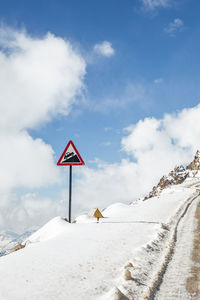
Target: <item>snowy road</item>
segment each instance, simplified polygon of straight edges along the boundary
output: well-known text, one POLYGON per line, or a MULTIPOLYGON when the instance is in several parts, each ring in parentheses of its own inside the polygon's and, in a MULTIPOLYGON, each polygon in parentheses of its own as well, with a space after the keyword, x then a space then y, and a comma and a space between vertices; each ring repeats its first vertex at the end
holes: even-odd
POLYGON ((177 228, 176 242, 175 247, 173 253, 161 282, 159 289, 156 294, 152 296, 152 299, 159 300, 196 300, 200 299, 200 295, 199 293, 200 289, 199 272, 200 260, 198 255, 200 246, 199 244, 200 210, 200 195, 192 202, 183 218, 181 218, 177 228))

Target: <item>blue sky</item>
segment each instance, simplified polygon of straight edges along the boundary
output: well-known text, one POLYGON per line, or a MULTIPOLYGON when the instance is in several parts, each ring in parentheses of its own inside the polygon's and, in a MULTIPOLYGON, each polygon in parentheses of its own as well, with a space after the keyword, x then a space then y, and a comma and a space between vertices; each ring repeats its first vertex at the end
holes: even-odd
MULTIPOLYGON (((154 178, 137 191, 135 197, 147 191, 163 172, 167 172, 169 167, 175 163, 178 157, 178 163, 188 163, 198 145, 195 141, 200 131, 190 141, 189 136, 194 133, 193 124, 185 137, 177 130, 183 123, 195 118, 191 116, 198 108, 200 96, 199 83, 200 74, 199 63, 200 44, 199 40, 200 26, 199 17, 200 3, 196 0, 173 0, 129 0, 83 1, 79 0, 69 1, 0 1, 0 12, 1 28, 9 28, 13 32, 20 32, 33 41, 37 39, 42 41, 49 32, 59 39, 68 43, 79 58, 83 60, 85 65, 81 71, 81 92, 76 88, 73 102, 70 106, 70 111, 63 113, 57 112, 43 121, 24 125, 19 130, 20 135, 25 132, 35 142, 39 137, 45 145, 49 145, 54 152, 53 160, 55 165, 68 141, 72 139, 86 163, 87 171, 79 171, 87 173, 75 175, 76 184, 83 186, 92 184, 88 178, 94 177, 102 189, 102 182, 111 180, 113 185, 117 184, 113 174, 116 166, 121 169, 124 160, 134 165, 136 178, 141 177, 140 170, 144 170, 140 164, 143 158, 143 153, 148 153, 145 164, 152 168, 151 161, 162 153, 155 175, 145 178, 154 178), (148 131, 152 124, 159 136, 164 135, 166 139, 170 137, 170 147, 176 147, 165 153, 163 149, 151 153, 152 149, 157 149, 160 140, 150 141, 148 131), (98 47, 106 43, 110 51, 108 55, 98 47), (162 167, 163 157, 167 157, 170 162, 162 167), (147 125, 146 118, 150 118, 151 124, 147 125), (107 174, 104 179, 99 174, 107 174), (172 123, 177 127, 170 128, 172 123), (137 127, 139 132, 137 136, 137 127)), ((23 205, 17 198, 30 193, 37 193, 34 199, 43 195, 54 200, 60 198, 61 190, 65 191, 65 182, 60 185, 49 179, 32 186, 26 183, 13 183, 5 194, 12 195, 17 206, 23 205)), ((98 201, 103 197, 113 200, 103 201, 103 205, 109 204, 115 201, 115 193, 106 187, 104 192, 93 204, 87 197, 94 198, 96 186, 94 190, 84 194, 87 204, 84 209, 90 208, 94 205, 102 206, 98 201)), ((133 190, 129 191, 129 197, 125 197, 124 201, 132 200, 135 187, 133 184, 133 190)), ((81 193, 78 187, 76 194, 77 203, 81 202, 77 192, 81 193)), ((15 58, 16 52, 12 48, 11 53, 15 58)), ((77 204, 76 211, 82 211, 77 204)), ((133 183, 125 181, 128 186, 133 183)), ((1 94, 1 102, 5 98, 1 94)), ((46 163, 41 160, 40 164, 46 163)))
POLYGON ((25 27, 28 33, 34 36, 43 36, 48 30, 57 36, 69 39, 86 58, 91 55, 94 44, 106 40, 110 41, 116 53, 111 58, 103 57, 94 58, 95 62, 88 64, 85 80, 86 90, 85 97, 92 102, 91 106, 78 105, 73 113, 66 118, 60 118, 32 133, 35 136, 39 136, 52 145, 56 152, 61 150, 67 140, 71 138, 77 143, 83 154, 91 160, 95 157, 110 161, 120 160, 120 154, 116 152, 120 144, 120 136, 116 133, 129 125, 147 116, 161 117, 165 113, 196 105, 199 100, 199 92, 197 88, 199 81, 199 45, 198 38, 200 29, 198 14, 200 4, 196 1, 172 1, 171 7, 164 8, 161 6, 153 10, 142 11, 142 1, 24 1, 1 1, 0 19, 6 24, 15 28, 25 27), (132 84, 142 85, 146 91, 144 99, 133 100, 121 107, 115 106, 115 99, 126 97, 126 87, 132 84), (175 30, 174 38, 165 32, 165 28, 176 18, 180 18, 184 24, 181 32, 175 30), (92 106, 111 98, 114 105, 104 110, 96 111, 92 106), (112 147, 101 146, 108 141, 114 143, 112 147), (156 85, 153 81, 162 77, 163 82, 156 85), (104 128, 113 128, 113 132, 105 132, 104 128))

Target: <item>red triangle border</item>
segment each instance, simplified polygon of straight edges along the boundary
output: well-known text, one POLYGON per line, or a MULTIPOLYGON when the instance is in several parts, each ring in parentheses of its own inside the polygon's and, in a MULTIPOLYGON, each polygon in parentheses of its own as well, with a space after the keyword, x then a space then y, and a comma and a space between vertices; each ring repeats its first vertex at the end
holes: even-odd
POLYGON ((78 166, 82 165, 86 165, 85 164, 81 156, 75 146, 73 142, 71 141, 73 140, 70 140, 67 145, 60 158, 57 163, 58 166, 65 166, 80 165, 78 166), (66 152, 70 145, 72 145, 72 146, 74 149, 80 161, 79 163, 70 162, 68 163, 61 163, 62 160, 66 152))

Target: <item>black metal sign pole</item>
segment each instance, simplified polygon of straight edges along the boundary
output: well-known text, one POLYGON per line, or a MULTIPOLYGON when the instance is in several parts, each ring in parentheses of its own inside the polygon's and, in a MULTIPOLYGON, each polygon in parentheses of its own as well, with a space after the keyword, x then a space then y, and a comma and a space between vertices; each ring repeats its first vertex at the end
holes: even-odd
POLYGON ((63 153, 57 163, 58 166, 69 166, 69 209, 68 213, 69 217, 68 218, 69 223, 71 223, 71 210, 72 192, 72 165, 83 165, 85 164, 72 141, 69 141, 63 153))
POLYGON ((71 223, 71 204, 72 190, 72 165, 70 165, 69 168, 69 223, 71 223))

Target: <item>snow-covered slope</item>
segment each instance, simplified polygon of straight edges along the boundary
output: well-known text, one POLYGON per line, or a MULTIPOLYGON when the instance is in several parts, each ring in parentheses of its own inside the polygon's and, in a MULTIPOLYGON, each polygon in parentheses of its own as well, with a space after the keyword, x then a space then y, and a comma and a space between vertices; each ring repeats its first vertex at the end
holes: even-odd
MULTIPOLYGON (((167 226, 163 226, 163 223, 170 225, 171 220, 175 220, 178 211, 188 198, 195 194, 195 188, 188 187, 184 184, 165 189, 159 197, 153 197, 147 201, 139 201, 135 204, 129 205, 118 203, 112 205, 103 211, 103 217, 98 225, 95 219, 86 215, 82 215, 77 219, 75 224, 70 224, 58 217, 55 218, 29 237, 25 249, 0 258, 0 299, 6 300, 10 299, 21 300, 48 300, 52 299, 61 300, 91 300, 99 298, 113 300, 117 292, 117 286, 122 290, 129 275, 127 275, 132 264, 136 265, 136 261, 140 261, 144 264, 149 258, 142 250, 157 239, 164 239, 167 226)), ((157 257, 158 252, 154 251, 157 257)), ((129 280, 129 284, 134 282, 129 280)))

